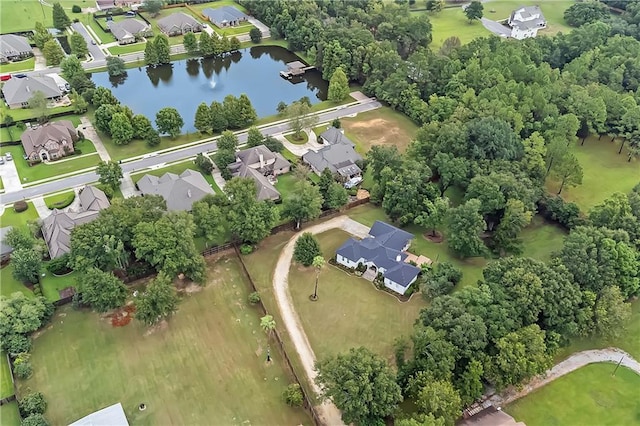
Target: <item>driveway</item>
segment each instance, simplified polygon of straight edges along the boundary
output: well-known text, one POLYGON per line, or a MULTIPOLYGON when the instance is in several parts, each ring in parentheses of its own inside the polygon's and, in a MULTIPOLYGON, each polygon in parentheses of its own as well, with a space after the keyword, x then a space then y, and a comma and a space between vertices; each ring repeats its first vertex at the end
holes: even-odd
POLYGON ((110 161, 111 159, 109 154, 96 131, 95 130, 92 123, 84 115, 81 119, 81 125, 76 129, 82 131, 86 138, 92 141, 94 146, 102 161, 110 161))
MULTIPOLYGON (((279 311, 296 350, 299 356, 312 389, 320 396, 321 390, 315 381, 317 374, 315 367, 316 358, 291 298, 288 286, 288 277, 295 241, 303 234, 303 230, 292 237, 281 252, 273 274, 273 286, 279 311)), ((335 228, 339 228, 356 236, 362 238, 368 234, 369 228, 343 215, 322 223, 304 229, 304 231, 316 234, 335 228)), ((326 400, 315 408, 323 424, 332 426, 344 424, 339 410, 330 400, 326 400)), ((316 303, 323 303, 321 299, 316 303)))
POLYGON ((80 21, 76 23, 72 23, 72 29, 82 35, 85 39, 90 53, 94 60, 105 60, 105 55, 104 53, 97 44, 92 44, 92 41, 98 43, 99 43, 99 40, 94 40, 89 33, 85 27, 80 21))
POLYGON ((4 185, 5 194, 21 190, 23 189, 17 170, 16 166, 14 161, 6 161, 5 159, 5 164, 0 165, 0 176, 2 179, 3 187, 4 185))

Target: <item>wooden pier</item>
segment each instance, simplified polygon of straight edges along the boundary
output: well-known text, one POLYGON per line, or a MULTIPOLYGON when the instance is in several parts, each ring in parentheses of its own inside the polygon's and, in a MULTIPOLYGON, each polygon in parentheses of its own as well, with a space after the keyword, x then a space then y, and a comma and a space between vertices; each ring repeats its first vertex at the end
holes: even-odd
POLYGON ((280 76, 286 79, 291 79, 291 78, 303 75, 306 71, 316 69, 316 66, 309 66, 299 61, 295 61, 286 64, 287 70, 280 71, 280 76))

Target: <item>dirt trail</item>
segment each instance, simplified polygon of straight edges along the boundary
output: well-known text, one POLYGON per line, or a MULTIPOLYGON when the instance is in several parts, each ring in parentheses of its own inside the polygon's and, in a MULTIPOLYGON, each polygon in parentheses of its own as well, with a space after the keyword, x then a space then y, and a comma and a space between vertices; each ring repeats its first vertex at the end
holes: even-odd
POLYGON ((545 375, 535 378, 519 391, 515 389, 509 389, 501 394, 492 396, 489 400, 496 407, 501 407, 526 395, 536 389, 543 386, 560 377, 589 364, 604 362, 608 362, 616 364, 622 360, 620 365, 628 368, 640 375, 640 363, 627 353, 617 348, 605 348, 607 349, 589 350, 575 353, 548 370, 545 375))
MULTIPOLYGON (((291 238, 282 251, 275 268, 273 278, 273 286, 279 310, 288 332, 299 356, 308 379, 314 391, 319 395, 320 389, 315 382, 316 373, 314 366, 316 358, 292 301, 288 286, 288 275, 293 254, 294 244, 303 232, 299 232, 291 238)), ((304 232, 309 232, 315 234, 324 232, 331 229, 338 228, 362 238, 367 235, 369 228, 345 216, 340 216, 326 222, 304 229, 304 232)), ((340 412, 331 401, 327 400, 315 408, 324 424, 330 426, 345 425, 342 421, 340 412)))

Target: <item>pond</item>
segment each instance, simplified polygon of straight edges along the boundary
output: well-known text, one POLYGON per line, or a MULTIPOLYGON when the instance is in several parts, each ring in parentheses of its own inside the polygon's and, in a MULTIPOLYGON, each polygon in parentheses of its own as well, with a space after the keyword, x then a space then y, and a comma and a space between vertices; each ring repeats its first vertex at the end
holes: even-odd
POLYGON ((128 69, 126 77, 110 78, 106 72, 92 74, 92 79, 97 85, 109 88, 122 104, 129 106, 137 114, 143 114, 153 121, 158 110, 168 106, 176 108, 180 113, 185 123, 182 132, 196 131, 193 124, 197 106, 203 102, 221 101, 229 94, 238 96, 244 93, 248 96, 259 117, 277 114, 277 104, 282 101, 288 104, 306 96, 314 104, 326 99, 327 85, 318 71, 307 71, 303 77, 292 82, 281 77, 278 72, 286 69, 285 63, 300 60, 295 54, 283 48, 275 46, 256 46, 218 59, 208 58, 199 58, 176 61, 163 66, 128 69))

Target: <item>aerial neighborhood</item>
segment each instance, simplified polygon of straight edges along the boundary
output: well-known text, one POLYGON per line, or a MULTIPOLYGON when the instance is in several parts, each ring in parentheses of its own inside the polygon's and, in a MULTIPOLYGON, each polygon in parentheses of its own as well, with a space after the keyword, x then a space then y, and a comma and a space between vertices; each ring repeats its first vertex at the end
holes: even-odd
POLYGON ((182 2, 159 0, 0 0, 0 422, 1 426, 96 425, 395 425, 399 426, 640 425, 640 77, 640 0, 357 0, 197 0, 182 2))

